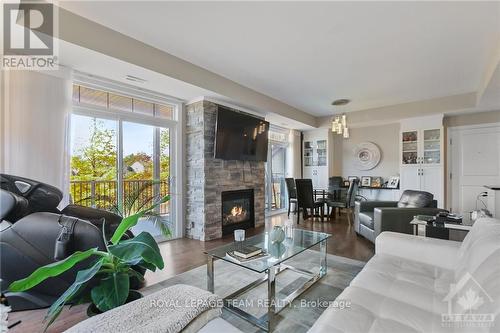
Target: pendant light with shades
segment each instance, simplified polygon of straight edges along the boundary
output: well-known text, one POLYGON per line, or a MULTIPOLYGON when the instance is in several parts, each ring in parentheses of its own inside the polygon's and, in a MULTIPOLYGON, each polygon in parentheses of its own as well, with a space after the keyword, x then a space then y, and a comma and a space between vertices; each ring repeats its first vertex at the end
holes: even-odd
MULTIPOLYGON (((333 133, 343 135, 344 138, 349 138, 349 129, 347 126, 347 118, 345 113, 344 113, 340 115, 335 115, 332 121, 332 125, 331 129, 333 133)), ((342 106, 347 104, 351 101, 348 99, 338 99, 332 102, 333 107, 334 106, 342 106)))

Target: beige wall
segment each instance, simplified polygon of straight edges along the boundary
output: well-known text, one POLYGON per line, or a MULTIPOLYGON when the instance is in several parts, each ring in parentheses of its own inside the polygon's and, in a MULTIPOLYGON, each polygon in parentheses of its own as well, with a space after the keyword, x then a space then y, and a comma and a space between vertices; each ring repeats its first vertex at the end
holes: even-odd
POLYGON ((364 127, 365 128, 350 128, 350 139, 344 139, 339 136, 334 136, 332 145, 334 162, 333 165, 332 175, 340 175, 346 178, 349 176, 381 176, 386 180, 391 176, 399 174, 399 134, 400 128, 399 124, 387 124, 387 125, 364 127), (367 141, 372 142, 378 145, 381 150, 381 161, 374 169, 366 171, 357 170, 355 163, 354 149, 358 144, 367 141))
POLYGON ((444 119, 444 128, 451 127, 473 125, 491 123, 500 123, 500 110, 496 110, 498 111, 483 112, 467 114, 452 116, 446 116, 444 119))

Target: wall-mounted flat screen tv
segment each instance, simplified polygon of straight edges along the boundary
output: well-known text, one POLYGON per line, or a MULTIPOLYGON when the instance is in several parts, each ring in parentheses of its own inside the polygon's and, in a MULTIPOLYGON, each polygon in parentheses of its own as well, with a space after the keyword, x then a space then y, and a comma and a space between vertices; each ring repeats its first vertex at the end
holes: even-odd
POLYGON ((215 158, 229 160, 267 161, 269 122, 243 113, 236 112, 219 105, 217 115, 215 149, 215 158))

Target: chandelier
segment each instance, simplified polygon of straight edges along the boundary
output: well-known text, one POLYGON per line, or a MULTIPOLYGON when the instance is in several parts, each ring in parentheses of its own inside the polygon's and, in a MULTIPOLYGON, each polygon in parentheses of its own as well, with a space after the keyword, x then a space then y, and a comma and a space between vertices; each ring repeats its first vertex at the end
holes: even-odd
POLYGON ((332 121, 332 127, 331 129, 333 133, 343 135, 344 138, 349 138, 349 130, 347 126, 347 121, 346 116, 347 115, 344 114, 340 115, 335 115, 332 121))

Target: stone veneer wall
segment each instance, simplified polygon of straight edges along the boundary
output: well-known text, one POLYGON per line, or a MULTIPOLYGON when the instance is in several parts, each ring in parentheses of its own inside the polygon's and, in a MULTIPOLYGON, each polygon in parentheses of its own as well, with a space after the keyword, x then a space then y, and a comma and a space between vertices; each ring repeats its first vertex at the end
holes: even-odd
POLYGON ((214 158, 214 147, 217 104, 207 101, 199 101, 186 106, 186 210, 186 237, 206 241, 222 237, 222 211, 221 192, 231 190, 254 189, 255 226, 259 226, 265 223, 264 207, 265 203, 265 163, 249 161, 228 161, 214 158))

